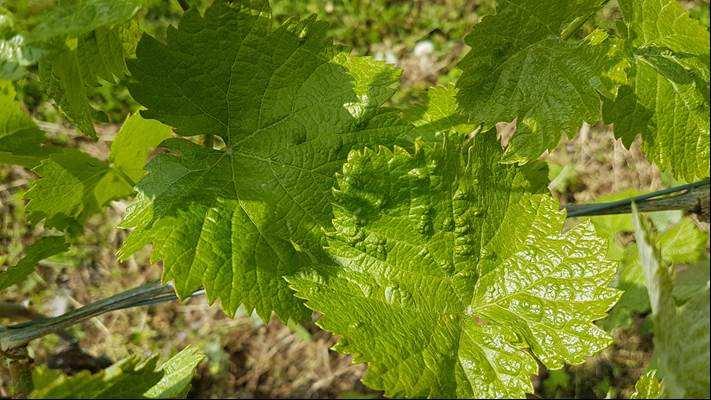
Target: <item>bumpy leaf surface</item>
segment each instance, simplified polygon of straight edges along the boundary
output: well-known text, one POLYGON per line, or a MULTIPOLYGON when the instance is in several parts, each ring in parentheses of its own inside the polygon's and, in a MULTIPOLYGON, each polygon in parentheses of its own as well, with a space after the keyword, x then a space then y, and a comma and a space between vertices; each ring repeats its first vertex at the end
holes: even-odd
POLYGON ((109 162, 104 162, 76 149, 67 149, 51 154, 33 170, 41 177, 32 183, 25 196, 28 200, 27 210, 30 221, 37 222, 45 218, 48 225, 63 229, 82 221, 90 215, 100 210, 103 205, 114 199, 127 196, 133 192, 132 183, 143 176, 142 167, 146 161, 149 151, 170 135, 170 129, 156 121, 146 120, 136 114, 128 118, 117 135, 116 142, 112 146, 109 162))
POLYGON ((672 398, 688 397, 693 398, 709 398, 710 371, 710 296, 709 281, 704 282, 699 290, 680 304, 674 299, 674 286, 669 269, 660 255, 660 251, 653 235, 639 215, 635 211, 635 234, 640 256, 644 270, 652 311, 654 326, 654 348, 659 373, 664 382, 665 394, 672 398))
POLYGON ((354 355, 355 362, 368 362, 368 372, 363 381, 393 397, 521 397, 533 391, 531 376, 537 373, 536 358, 549 368, 560 368, 565 363, 578 363, 608 345, 611 339, 591 322, 604 316, 620 294, 607 286, 615 272, 615 265, 604 257, 604 242, 596 236, 589 222, 582 223, 561 234, 565 215, 545 189, 546 169, 536 162, 523 167, 501 166, 501 149, 492 132, 477 135, 473 145, 451 135, 436 147, 419 147, 414 155, 400 148, 353 151, 338 180, 333 224, 336 230, 328 236, 328 251, 338 263, 289 280, 292 286, 309 307, 321 313, 320 326, 342 337, 337 350, 354 355))
POLYGON ((474 123, 482 123, 489 127, 498 122, 509 122, 518 117, 518 131, 511 141, 504 160, 510 162, 524 162, 536 158, 544 151, 555 147, 563 134, 575 135, 584 121, 594 123, 600 119, 601 100, 598 92, 605 91, 603 77, 614 65, 606 39, 596 34, 584 41, 561 40, 560 34, 566 26, 577 18, 589 15, 599 7, 600 0, 577 0, 573 1, 541 0, 505 1, 498 2, 497 14, 484 18, 464 40, 472 48, 459 65, 463 72, 458 82, 460 106, 467 112, 474 123))
POLYGON ((192 348, 188 347, 159 366, 157 357, 152 357, 143 361, 135 357, 125 359, 100 372, 92 374, 85 370, 72 376, 66 376, 58 372, 41 367, 36 369, 33 374, 33 381, 35 388, 30 397, 37 398, 184 398, 189 388, 191 378, 198 363, 203 359, 204 355, 192 348))
POLYGON ((642 135, 646 156, 661 168, 669 171, 678 179, 693 180, 709 175, 709 32, 698 22, 692 19, 676 0, 626 0, 620 2, 628 32, 628 44, 632 67, 628 73, 630 77, 629 84, 620 88, 617 98, 604 104, 605 122, 614 123, 615 134, 629 145, 638 133, 642 135))
POLYGON ((174 280, 177 294, 184 297, 203 285, 211 302, 219 299, 225 311, 232 315, 241 303, 267 319, 273 310, 282 318, 304 319, 307 310, 294 298, 283 278, 323 259, 321 227, 330 224, 330 191, 337 171, 351 148, 367 143, 388 143, 407 132, 408 126, 380 107, 392 94, 400 76, 397 70, 367 58, 356 58, 336 53, 325 35, 325 25, 314 20, 290 21, 274 29, 266 2, 239 2, 230 5, 217 0, 203 15, 191 9, 182 16, 178 30, 170 30, 166 45, 144 36, 137 49, 137 59, 128 66, 136 81, 130 88, 133 97, 147 108, 142 114, 173 126, 180 135, 214 134, 221 138, 225 148, 210 149, 180 138, 164 142, 167 153, 159 155, 148 165, 149 175, 138 184, 139 196, 123 225, 136 228, 120 253, 123 258, 150 241, 154 246, 154 258, 163 260, 165 280, 174 280))
POLYGON ((42 260, 63 252, 67 250, 69 246, 65 241, 64 237, 58 236, 42 237, 26 249, 24 257, 14 266, 12 266, 5 270, 0 272, 0 290, 3 290, 22 281, 34 271, 38 263, 42 260))

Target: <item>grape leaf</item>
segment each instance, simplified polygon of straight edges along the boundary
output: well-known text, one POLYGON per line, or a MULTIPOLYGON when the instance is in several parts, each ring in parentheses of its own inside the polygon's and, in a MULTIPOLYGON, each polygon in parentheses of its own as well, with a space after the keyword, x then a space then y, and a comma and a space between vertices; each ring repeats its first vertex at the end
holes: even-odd
POLYGON ((692 19, 676 0, 653 1, 641 0, 626 0, 620 2, 627 29, 629 51, 633 64, 628 72, 630 83, 621 87, 614 101, 606 101, 603 112, 606 122, 614 124, 615 134, 628 146, 638 134, 642 135, 645 155, 662 169, 669 171, 678 179, 692 180, 708 176, 709 164, 709 52, 708 31, 698 22, 692 19))
POLYGON ((706 283, 710 280, 711 272, 709 268, 709 257, 705 256, 693 263, 674 266, 672 273, 674 286, 672 292, 672 296, 677 304, 681 304, 685 303, 700 292, 704 290, 706 283))
POLYGON ((189 388, 190 381, 196 367, 205 356, 192 347, 188 347, 159 366, 157 357, 155 356, 143 361, 136 357, 130 357, 118 362, 106 369, 94 374, 84 371, 71 376, 66 376, 57 371, 50 370, 44 367, 36 368, 33 374, 33 381, 35 389, 31 394, 30 398, 172 398, 185 397, 189 388))
POLYGON ((24 197, 28 199, 27 210, 29 220, 35 223, 45 218, 48 225, 61 229, 69 228, 74 229, 89 216, 97 212, 109 201, 130 195, 133 191, 132 183, 144 174, 140 168, 145 164, 149 151, 170 134, 170 129, 156 121, 146 120, 136 114, 128 118, 115 138, 118 145, 112 145, 109 162, 102 161, 75 149, 67 149, 51 154, 33 170, 41 177, 32 182, 24 197))
POLYGON ((14 164, 32 168, 54 151, 51 147, 44 147, 45 135, 24 111, 19 102, 15 100, 15 91, 13 85, 6 81, 0 81, 0 164, 14 164))
POLYGON ((658 399, 663 398, 663 394, 664 392, 662 383, 657 376, 657 370, 651 370, 642 375, 635 384, 635 392, 631 395, 630 399, 658 399))
POLYGON ((293 287, 312 309, 322 314, 318 325, 342 337, 336 349, 353 355, 355 361, 369 363, 364 383, 393 397, 472 397, 477 398, 520 397, 533 392, 531 376, 537 374, 536 358, 550 369, 562 368, 563 363, 580 363, 612 342, 609 336, 591 322, 604 316, 620 295, 616 290, 606 286, 615 274, 615 265, 604 257, 604 242, 596 236, 590 222, 583 222, 561 234, 565 216, 544 186, 547 172, 543 163, 532 163, 522 167, 500 165, 502 152, 493 132, 477 135, 472 144, 450 135, 433 147, 420 144, 413 154, 400 148, 353 151, 338 178, 334 208, 334 230, 328 237, 328 250, 339 266, 328 266, 288 279, 293 287))
POLYGON ((614 286, 623 292, 620 299, 609 312, 607 317, 599 321, 598 324, 609 332, 617 328, 628 326, 633 320, 634 314, 644 314, 650 310, 650 305, 645 283, 644 273, 639 258, 637 246, 632 244, 622 250, 623 254, 618 263, 618 270, 614 286))
POLYGON ((93 126, 92 108, 87 97, 87 88, 77 55, 77 50, 65 49, 44 57, 39 62, 39 76, 44 89, 49 96, 53 98, 69 120, 75 124, 80 131, 94 138, 98 137, 93 126))
POLYGON ((137 47, 137 59, 128 64, 135 82, 130 85, 131 95, 148 109, 141 114, 173 126, 179 135, 213 134, 221 138, 225 148, 211 149, 184 139, 170 139, 161 146, 167 151, 150 162, 147 175, 137 186, 138 196, 122 225, 134 229, 118 255, 123 258, 150 242, 154 245, 153 258, 163 260, 165 282, 172 279, 178 295, 184 298, 203 285, 211 303, 219 299, 224 310, 232 316, 241 303, 267 320, 273 310, 283 320, 305 318, 308 312, 293 295, 283 278, 325 258, 321 245, 321 227, 330 224, 330 192, 335 174, 351 148, 368 143, 388 143, 406 134, 410 126, 400 120, 397 114, 380 107, 396 89, 400 71, 369 58, 357 58, 336 52, 330 41, 325 38, 326 26, 312 18, 301 21, 291 20, 274 29, 266 2, 239 2, 232 4, 217 0, 202 16, 197 10, 188 10, 181 19, 178 29, 169 32, 166 45, 145 35, 137 47))
POLYGON ((72 49, 60 44, 41 59, 39 65, 39 74, 45 90, 57 103, 65 113, 68 119, 75 123, 81 132, 96 138, 96 133, 93 126, 93 111, 88 98, 88 90, 98 85, 99 81, 115 82, 127 72, 125 58, 132 52, 132 48, 136 43, 132 30, 137 29, 134 24, 127 24, 114 28, 99 28, 78 38, 78 44, 76 49, 72 49))
POLYGON ((28 218, 33 224, 45 219, 47 225, 58 229, 79 228, 79 222, 96 212, 108 201, 117 198, 128 195, 132 192, 130 185, 110 170, 108 164, 78 150, 72 149, 65 149, 43 160, 33 171, 41 177, 33 181, 26 193, 28 218))
POLYGON ((39 74, 45 90, 57 103, 70 121, 77 125, 80 131, 92 137, 96 137, 92 119, 93 110, 87 97, 88 89, 97 85, 98 79, 113 82, 124 75, 126 71, 124 58, 131 53, 130 46, 124 44, 134 42, 129 32, 137 27, 129 21, 144 2, 143 0, 81 0, 53 8, 49 11, 38 16, 39 23, 27 34, 27 47, 38 46, 46 50, 39 63, 39 74), (76 45, 66 43, 66 38, 76 38, 76 45))
POLYGON ((658 244, 661 252, 661 256, 665 263, 674 264, 685 264, 694 263, 700 260, 706 252, 706 244, 708 240, 708 234, 698 228, 691 218, 684 218, 677 224, 662 232, 658 239, 658 244))
POLYGON ((608 91, 603 77, 618 63, 607 40, 599 31, 582 41, 564 40, 560 37, 564 28, 577 18, 589 15, 599 8, 600 0, 581 0, 561 2, 554 0, 536 1, 532 0, 516 1, 505 0, 498 3, 497 14, 484 18, 464 40, 472 48, 459 65, 463 72, 458 82, 460 107, 468 113, 472 121, 490 127, 499 122, 509 122, 517 118, 517 133, 511 140, 503 161, 524 163, 555 147, 563 134, 575 135, 584 121, 594 123, 600 119, 601 105, 599 93, 608 91))
POLYGON ((686 10, 675 0, 620 0, 619 5, 628 28, 627 36, 633 46, 639 48, 651 47, 666 48, 675 53, 680 53, 688 56, 697 55, 701 62, 701 56, 709 53, 708 32, 702 23, 691 18, 686 10))
POLYGON ((450 129, 466 134, 473 132, 476 127, 466 122, 466 117, 460 113, 457 103, 457 97, 458 89, 452 84, 432 87, 428 89, 426 103, 413 108, 412 114, 409 118, 417 128, 410 133, 413 138, 422 138, 426 140, 430 139, 439 132, 450 129))
POLYGON ((694 398, 708 398, 711 372, 709 361, 711 355, 709 333, 710 293, 708 279, 701 289, 681 304, 677 304, 673 295, 673 283, 669 268, 664 262, 653 234, 633 206, 636 239, 640 257, 643 267, 652 310, 655 356, 660 376, 664 380, 665 394, 673 398, 689 397, 694 398))
POLYGON ((161 365, 158 370, 164 372, 163 378, 154 386, 145 393, 145 396, 149 398, 185 398, 190 388, 190 384, 196 367, 206 356, 194 347, 187 347, 161 365))
MULTIPOLYGON (((608 257, 619 262, 617 278, 614 285, 623 292, 622 298, 600 323, 607 331, 630 324, 633 313, 644 313, 650 310, 650 306, 645 282, 645 278, 637 246, 633 243, 623 248, 615 239, 619 232, 634 232, 632 216, 628 215, 619 216, 598 216, 591 219, 599 235, 608 239, 608 257)), ((678 223, 666 227, 656 240, 660 250, 661 260, 665 263, 675 266, 674 282, 675 298, 684 297, 686 292, 695 291, 708 279, 698 280, 699 273, 709 269, 702 265, 694 265, 702 259, 706 249, 707 235, 697 227, 690 218, 683 218, 678 223), (677 264, 693 264, 689 265, 675 265, 677 264)), ((671 212, 651 212, 649 217, 661 222, 670 217, 671 212)), ((623 198, 624 196, 609 196, 608 200, 623 198)))
POLYGON ((63 252, 67 250, 69 246, 65 241, 64 237, 60 236, 49 236, 40 238, 26 249, 24 257, 14 266, 12 266, 0 272, 0 290, 3 290, 22 281, 30 275, 35 269, 37 264, 42 260, 63 252))
POLYGON ((109 156, 109 163, 132 181, 137 181, 145 175, 145 165, 151 152, 164 140, 172 135, 172 131, 168 126, 164 125, 157 121, 143 118, 137 113, 129 116, 122 126, 111 145, 111 150, 109 156))
POLYGON ((99 28, 117 26, 129 20, 145 2, 145 0, 80 0, 76 1, 64 1, 62 5, 54 7, 37 17, 38 21, 28 35, 28 42, 47 42, 59 38, 80 36, 99 28))

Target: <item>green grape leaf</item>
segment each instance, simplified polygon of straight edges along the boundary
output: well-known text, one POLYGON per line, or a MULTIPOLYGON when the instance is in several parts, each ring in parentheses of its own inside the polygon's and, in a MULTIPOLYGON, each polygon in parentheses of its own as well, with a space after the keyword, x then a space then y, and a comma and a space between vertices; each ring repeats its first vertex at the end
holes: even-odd
POLYGON ((546 164, 535 162, 522 167, 500 165, 502 151, 493 131, 475 136, 473 144, 451 134, 434 146, 419 144, 413 154, 401 148, 353 151, 338 178, 334 208, 334 231, 328 235, 328 250, 337 264, 289 279, 291 285, 312 309, 322 314, 318 325, 342 337, 336 349, 354 356, 354 361, 369 363, 364 383, 393 397, 471 397, 475 398, 520 397, 533 392, 531 377, 538 372, 536 358, 549 368, 559 369, 566 363, 576 364, 610 344, 611 338, 591 322, 604 316, 620 296, 617 290, 607 287, 615 272, 615 264, 605 259, 604 241, 597 237, 590 222, 583 222, 562 234, 565 214, 546 190, 546 164))
POLYGON ((452 129, 463 134, 467 134, 474 131, 476 127, 471 124, 466 123, 466 117, 460 113, 457 103, 457 97, 458 89, 452 84, 444 86, 442 85, 429 88, 427 92, 427 99, 426 104, 414 108, 413 113, 416 115, 409 117, 417 128, 412 131, 411 135, 414 139, 418 137, 428 140, 435 134, 444 130, 452 129))
POLYGON ((116 175, 110 172, 108 164, 76 149, 65 149, 44 160, 33 170, 40 178, 33 181, 26 193, 28 218, 30 222, 36 223, 44 219, 48 226, 64 229, 68 228, 76 223, 75 228, 90 215, 98 211, 107 201, 130 194, 132 190, 129 184, 116 175))
POLYGON ((709 257, 705 256, 700 258, 697 262, 693 263, 675 266, 673 270, 673 276, 674 286, 672 291, 672 295, 677 304, 681 304, 685 303, 700 292, 704 290, 706 283, 710 280, 711 272, 709 268, 709 257))
POLYGON ((219 300, 227 313, 233 315, 241 303, 267 320, 273 310, 282 320, 306 318, 307 311, 282 279, 326 258, 321 246, 322 226, 330 225, 330 204, 334 175, 352 148, 368 143, 390 143, 405 135, 411 127, 381 105, 392 95, 399 81, 400 72, 386 64, 337 52, 325 37, 326 25, 311 18, 274 27, 266 2, 216 2, 202 14, 192 8, 183 14, 178 29, 170 31, 165 45, 146 35, 138 45, 137 58, 128 64, 134 81, 130 86, 131 95, 148 109, 141 113, 174 127, 179 135, 215 134, 225 147, 208 148, 184 139, 170 139, 162 145, 165 151, 150 162, 147 176, 137 185, 138 195, 122 226, 134 229, 118 255, 123 259, 147 243, 153 243, 153 258, 163 260, 165 282, 172 280, 179 296, 184 298, 202 286, 211 302, 219 300))
POLYGON ((606 100, 603 110, 605 122, 614 124, 615 134, 628 146, 639 133, 643 139, 643 148, 646 156, 664 170, 669 171, 678 179, 692 180, 708 176, 709 164, 709 52, 708 31, 698 22, 692 19, 676 0, 653 1, 641 0, 626 0, 620 2, 627 29, 632 65, 629 71, 629 84, 620 88, 615 100, 606 100))
POLYGON ((631 395, 630 399, 658 399, 663 398, 664 391, 662 383, 657 376, 657 370, 651 370, 642 375, 635 384, 635 392, 631 395))
POLYGON ((38 17, 40 22, 27 34, 28 43, 46 48, 46 53, 39 61, 39 75, 46 92, 53 98, 69 120, 76 124, 80 131, 92 137, 96 138, 92 115, 94 111, 89 102, 88 90, 98 84, 98 78, 113 83, 127 72, 124 58, 131 54, 132 32, 137 27, 129 21, 142 4, 144 0, 83 0, 54 8, 38 17), (66 45, 65 38, 76 38, 76 45, 66 45))
POLYGON ((608 331, 627 326, 632 322, 632 318, 635 313, 642 314, 650 310, 650 305, 645 282, 645 278, 643 270, 636 245, 632 244, 622 250, 623 256, 619 261, 619 265, 616 279, 614 283, 615 287, 622 291, 622 296, 615 306, 611 309, 607 317, 599 322, 599 325, 608 331))
POLYGON ((185 398, 190 388, 190 383, 193 377, 197 365, 205 358, 204 354, 194 347, 187 347, 161 365, 159 371, 165 372, 163 378, 154 386, 145 393, 145 396, 149 398, 185 398))
POLYGON ((47 42, 57 38, 79 36, 90 32, 98 28, 117 26, 129 20, 145 2, 145 0, 80 0, 68 2, 60 6, 52 7, 49 11, 38 16, 38 22, 28 34, 28 42, 47 42))
POLYGON ((113 82, 127 73, 127 69, 125 61, 124 36, 121 30, 130 28, 123 26, 117 29, 98 28, 94 31, 81 37, 78 42, 77 53, 78 62, 85 80, 85 86, 98 86, 98 78, 108 82, 113 82))
POLYGON ((51 154, 33 170, 41 177, 33 182, 25 195, 29 220, 35 223, 45 219, 47 224, 60 229, 75 228, 89 216, 101 210, 103 206, 112 200, 130 195, 133 191, 132 184, 143 175, 141 167, 145 164, 149 151, 170 135, 170 129, 156 121, 146 120, 135 114, 127 119, 118 134, 112 147, 108 162, 102 161, 75 149, 67 149, 51 154))
MULTIPOLYGON (((629 231, 634 229, 631 216, 625 215, 620 218, 616 216, 595 217, 591 219, 601 237, 610 237, 611 247, 623 255, 618 258, 610 254, 611 259, 619 260, 619 267, 615 287, 623 291, 621 299, 610 312, 607 318, 599 322, 605 329, 609 330, 630 324, 633 313, 644 313, 650 310, 650 306, 646 287, 644 271, 636 244, 631 244, 624 248, 613 241, 618 231, 603 233, 612 221, 617 221, 619 231, 629 231)), ((703 272, 709 270, 701 264, 697 265, 704 255, 707 241, 707 234, 700 230, 690 218, 684 218, 664 231, 657 237, 657 244, 660 250, 660 257, 663 262, 674 266, 674 298, 684 298, 691 293, 695 293, 709 279, 703 279, 703 272)), ((661 213, 653 213, 649 216, 659 219, 661 213)))
POLYGON ((87 371, 83 371, 71 376, 64 375, 57 371, 50 370, 43 366, 36 368, 33 372, 33 381, 35 389, 30 395, 31 398, 184 398, 187 393, 195 368, 205 356, 194 348, 188 347, 159 366, 157 355, 143 361, 136 357, 130 357, 118 362, 106 369, 94 374, 87 371))
POLYGON ((708 240, 708 234, 698 228, 691 218, 684 218, 678 223, 666 230, 659 236, 658 241, 661 253, 661 256, 665 263, 674 264, 681 264, 694 263, 700 260, 706 252, 706 244, 708 240))
POLYGON ((689 397, 694 398, 708 398, 711 372, 709 361, 711 356, 709 335, 710 293, 708 279, 701 289, 683 303, 678 305, 673 296, 674 285, 669 268, 663 260, 653 233, 633 206, 634 210, 635 235, 644 272, 652 310, 655 356, 660 376, 664 380, 665 394, 673 398, 689 397))
MULTIPOLYGON (((650 306, 645 281, 645 277, 636 244, 626 244, 619 240, 626 234, 634 232, 633 216, 628 215, 617 215, 595 216, 590 218, 599 236, 608 240, 608 258, 618 262, 618 271, 614 286, 623 291, 623 295, 604 320, 599 321, 599 325, 608 331, 630 325, 634 314, 644 314, 650 310, 650 306)), ((649 212, 649 217, 662 232, 658 239, 658 243, 664 263, 675 264, 674 286, 680 297, 698 289, 699 282, 705 282, 707 278, 700 281, 693 278, 706 268, 699 268, 695 265, 675 265, 679 264, 696 264, 704 255, 708 236, 689 218, 683 218, 680 210, 649 212)), ((603 202, 620 200, 642 194, 638 190, 629 189, 621 192, 600 196, 596 201, 603 202)))
POLYGON ((81 132, 95 138, 97 137, 93 124, 92 109, 87 96, 87 89, 88 85, 81 70, 80 62, 77 55, 77 50, 67 50, 54 52, 50 55, 43 57, 39 65, 39 76, 45 90, 49 96, 53 98, 69 120, 74 123, 81 132))
POLYGON ((129 116, 126 120, 112 143, 109 158, 109 163, 132 181, 137 181, 145 175, 145 165, 152 151, 164 140, 170 137, 173 134, 171 128, 155 120, 143 119, 138 112, 129 116))
POLYGON ((702 23, 691 18, 686 10, 675 0, 620 0, 619 5, 628 28, 627 36, 633 46, 638 48, 649 47, 665 48, 677 53, 700 56, 709 52, 708 32, 702 23))
POLYGON ((127 71, 125 60, 131 46, 125 47, 125 40, 134 40, 124 38, 133 25, 127 25, 112 29, 99 28, 79 38, 77 49, 71 49, 62 46, 59 50, 52 51, 40 60, 39 73, 46 92, 54 99, 64 112, 68 119, 75 123, 81 132, 96 138, 96 133, 93 126, 93 109, 89 103, 88 94, 89 89, 98 85, 99 79, 110 82, 114 82, 119 78, 125 75, 127 71))
POLYGON ((51 147, 44 147, 45 136, 15 98, 16 93, 12 84, 6 81, 0 81, 0 164, 14 164, 32 168, 54 151, 51 147))
POLYGON ((163 376, 163 372, 156 371, 157 357, 144 361, 134 357, 123 360, 100 372, 92 374, 86 370, 72 376, 66 376, 60 373, 49 370, 44 367, 37 368, 33 373, 33 380, 36 389, 30 394, 30 398, 144 398, 144 393, 159 382, 163 376))
POLYGON ((33 272, 40 261, 68 250, 69 246, 65 241, 64 237, 60 236, 50 236, 40 238, 34 243, 26 248, 24 257, 15 265, 4 270, 0 271, 0 290, 3 290, 20 282, 26 278, 33 272))
POLYGON ((601 119, 601 102, 599 93, 608 91, 604 78, 615 66, 617 61, 606 35, 596 31, 583 41, 563 40, 560 34, 566 26, 577 18, 591 15, 600 5, 600 0, 581 0, 571 1, 541 0, 511 1, 499 1, 497 14, 484 18, 464 40, 472 48, 459 65, 463 72, 458 82, 460 107, 469 114, 471 121, 490 127, 499 122, 510 122, 517 118, 517 132, 511 140, 503 161, 524 163, 557 146, 562 135, 575 135, 584 121, 594 123, 601 119))

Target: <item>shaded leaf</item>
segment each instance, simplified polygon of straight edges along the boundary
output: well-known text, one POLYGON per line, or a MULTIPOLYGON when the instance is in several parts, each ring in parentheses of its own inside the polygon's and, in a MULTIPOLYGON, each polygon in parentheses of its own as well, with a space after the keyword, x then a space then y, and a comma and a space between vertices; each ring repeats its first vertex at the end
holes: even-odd
POLYGON ((50 370, 43 366, 35 369, 33 373, 33 381, 35 389, 29 397, 34 398, 184 398, 187 394, 196 367, 205 356, 193 347, 187 347, 160 365, 156 356, 143 360, 136 357, 130 357, 118 362, 106 369, 94 374, 87 371, 83 371, 71 376, 67 376, 57 371, 50 370))
POLYGON ((38 263, 45 259, 68 250, 69 246, 65 241, 64 236, 50 236, 40 238, 34 243, 26 248, 24 257, 14 266, 11 266, 0 272, 0 291, 17 284, 27 278, 35 269, 38 263))
POLYGON ((518 118, 517 134, 511 140, 504 161, 524 163, 555 147, 563 135, 575 135, 583 122, 594 123, 600 119, 601 100, 598 93, 608 90, 602 78, 616 65, 616 58, 611 56, 611 49, 604 34, 596 32, 583 41, 563 40, 560 36, 564 28, 577 18, 591 15, 602 3, 597 0, 581 0, 561 2, 553 0, 537 1, 506 1, 498 2, 496 14, 484 18, 464 40, 472 48, 459 65, 463 73, 457 84, 460 105, 473 122, 491 127, 498 122, 510 122, 518 118))
POLYGON ((117 136, 107 163, 75 149, 64 149, 50 155, 33 170, 41 177, 32 182, 24 197, 28 200, 27 209, 29 220, 36 223, 44 219, 49 226, 61 229, 78 229, 85 219, 98 211, 111 200, 127 196, 133 193, 132 183, 143 175, 143 168, 149 153, 159 142, 170 134, 170 129, 156 121, 144 120, 138 114, 128 117, 117 136))
POLYGON ((6 81, 0 81, 0 164, 13 164, 31 168, 35 166, 55 150, 44 146, 45 138, 44 134, 22 108, 20 103, 15 100, 15 90, 11 83, 6 81))
POLYGON ((650 300, 654 325, 654 342, 655 356, 660 375, 664 382, 665 394, 672 398, 687 397, 695 398, 702 397, 709 397, 710 372, 709 319, 709 281, 683 304, 678 305, 673 297, 673 282, 668 266, 663 262, 653 234, 635 209, 635 234, 644 271, 650 300))
POLYGON ((267 2, 216 2, 202 15, 192 8, 182 15, 178 29, 169 33, 166 45, 149 36, 142 39, 137 49, 137 59, 128 65, 135 82, 129 87, 134 98, 147 108, 142 114, 173 126, 179 135, 188 136, 210 133, 220 138, 225 147, 207 148, 183 139, 171 139, 162 144, 166 152, 157 156, 148 166, 149 173, 137 186, 139 193, 124 222, 125 227, 135 228, 118 255, 126 257, 149 242, 154 246, 153 258, 163 260, 163 280, 173 280, 179 297, 186 297, 202 285, 210 301, 220 300, 224 310, 232 316, 241 303, 267 320, 273 310, 283 319, 302 319, 309 315, 299 300, 295 299, 283 278, 326 258, 321 246, 322 227, 330 224, 330 206, 333 177, 351 148, 374 142, 390 143, 406 133, 410 127, 381 106, 393 93, 399 81, 399 71, 381 62, 339 54, 325 37, 326 25, 311 18, 273 27, 267 2))
POLYGON ((676 0, 625 0, 620 2, 628 32, 628 45, 632 60, 629 84, 621 87, 615 100, 606 102, 604 109, 605 121, 615 125, 615 134, 628 146, 638 134, 642 134, 644 151, 647 157, 664 170, 670 171, 675 177, 689 181, 708 176, 709 161, 709 33, 700 23, 692 19, 676 0))

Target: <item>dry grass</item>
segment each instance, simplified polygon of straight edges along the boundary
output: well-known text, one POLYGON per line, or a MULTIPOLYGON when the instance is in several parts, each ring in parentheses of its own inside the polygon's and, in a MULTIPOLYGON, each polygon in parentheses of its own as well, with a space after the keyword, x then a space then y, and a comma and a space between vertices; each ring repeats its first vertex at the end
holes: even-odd
POLYGON ((563 193, 558 192, 562 203, 581 203, 590 202, 603 195, 622 191, 626 189, 635 188, 642 191, 653 191, 663 186, 659 170, 646 159, 641 149, 641 142, 639 137, 627 150, 619 140, 615 139, 610 127, 601 124, 591 127, 585 124, 574 139, 564 139, 557 149, 545 157, 548 162, 562 166, 569 166, 574 169, 572 185, 563 193))

